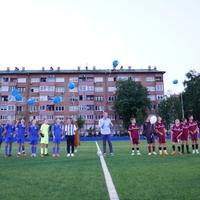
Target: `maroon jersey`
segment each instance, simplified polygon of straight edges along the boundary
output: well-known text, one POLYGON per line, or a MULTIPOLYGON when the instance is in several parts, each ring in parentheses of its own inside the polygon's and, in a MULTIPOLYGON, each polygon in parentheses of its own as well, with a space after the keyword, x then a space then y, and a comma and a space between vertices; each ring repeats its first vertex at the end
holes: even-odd
POLYGON ((156 131, 160 132, 157 134, 162 135, 160 134, 161 132, 164 136, 165 132, 165 125, 161 122, 156 122, 155 127, 156 131))
POLYGON ((178 137, 181 133, 182 132, 182 128, 181 123, 180 125, 176 126, 178 125, 174 125, 172 128, 172 142, 173 142, 177 143, 179 138, 178 137))
POLYGON ((187 123, 181 123, 182 131, 181 140, 186 141, 188 140, 189 130, 189 124, 187 123))
POLYGON ((139 129, 137 125, 135 124, 133 125, 132 123, 129 127, 128 131, 132 132, 131 133, 131 137, 134 138, 139 138, 139 129))
POLYGON ((191 123, 190 120, 188 123, 189 127, 189 131, 193 133, 195 133, 193 132, 197 133, 198 127, 198 125, 196 121, 192 121, 191 123))

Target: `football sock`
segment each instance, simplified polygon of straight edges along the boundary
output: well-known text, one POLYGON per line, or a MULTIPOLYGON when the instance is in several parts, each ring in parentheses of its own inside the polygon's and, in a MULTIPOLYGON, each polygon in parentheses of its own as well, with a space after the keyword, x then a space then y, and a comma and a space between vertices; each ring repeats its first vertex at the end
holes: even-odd
POLYGON ((148 150, 150 154, 151 152, 151 146, 148 146, 148 150))
POLYGON ((153 153, 155 150, 155 146, 153 144, 153 153))
POLYGON ((139 147, 137 147, 137 151, 139 151, 139 147))
POLYGON ((198 144, 196 144, 196 150, 198 150, 198 144))
POLYGON ((46 155, 48 152, 48 150, 45 146, 45 150, 44 148, 45 152, 46 155))
POLYGON ((31 152, 33 155, 34 151, 34 146, 32 146, 31 148, 31 152))
POLYGON ((175 151, 175 145, 172 145, 172 150, 175 151))
POLYGON ((19 154, 21 151, 21 145, 19 145, 18 150, 19 154))
POLYGON ((42 146, 41 148, 41 154, 43 155, 44 154, 44 150, 42 146))
POLYGON ((181 149, 179 145, 178 147, 178 151, 179 153, 181 149))
POLYGON ((53 147, 53 154, 55 154, 56 148, 57 147, 53 147))
POLYGON ((194 144, 192 144, 192 148, 194 151, 195 147, 194 149, 194 144))
POLYGON ((184 152, 184 144, 181 144, 181 148, 183 154, 184 152))
POLYGON ((186 146, 187 154, 189 151, 189 145, 187 143, 186 146))
POLYGON ((167 150, 167 148, 165 147, 163 147, 163 150, 167 150))
POLYGON ((58 148, 57 146, 57 152, 59 155, 60 150, 59 146, 58 148))
POLYGON ((159 147, 159 151, 163 150, 162 149, 162 147, 159 147))
POLYGON ((8 155, 8 145, 6 145, 5 148, 5 155, 8 155))
POLYGON ((12 144, 10 144, 9 147, 9 155, 11 155, 12 149, 12 144))
POLYGON ((132 151, 134 151, 134 147, 132 147, 132 151))

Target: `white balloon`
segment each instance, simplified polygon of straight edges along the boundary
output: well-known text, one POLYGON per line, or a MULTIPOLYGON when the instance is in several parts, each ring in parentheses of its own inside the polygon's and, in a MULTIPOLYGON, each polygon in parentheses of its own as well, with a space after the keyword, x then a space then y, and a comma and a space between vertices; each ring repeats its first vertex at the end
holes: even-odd
POLYGON ((154 115, 150 117, 150 122, 151 124, 155 124, 157 120, 157 117, 154 115))

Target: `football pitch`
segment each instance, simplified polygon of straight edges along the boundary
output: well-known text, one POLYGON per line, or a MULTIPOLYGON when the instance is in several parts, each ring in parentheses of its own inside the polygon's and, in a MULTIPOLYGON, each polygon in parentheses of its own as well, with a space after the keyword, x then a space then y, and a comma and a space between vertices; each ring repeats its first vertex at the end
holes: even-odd
MULTIPOLYGON (((13 156, 5 159, 3 153, 4 144, 1 148, 0 159, 0 199, 9 200, 25 200, 29 199, 46 200, 99 200, 108 200, 109 196, 107 190, 102 169, 97 153, 95 142, 82 142, 74 158, 67 158, 65 155, 66 144, 62 142, 61 149, 61 158, 54 158, 50 156, 42 158, 39 155, 35 158, 31 158, 29 152, 30 146, 26 144, 27 157, 16 157, 17 148, 16 144, 14 145, 13 156)), ((200 155, 188 155, 148 156, 147 154, 145 141, 141 143, 141 156, 130 156, 130 141, 113 141, 114 152, 114 156, 107 156, 105 159, 120 200, 162 200, 166 199, 170 200, 174 199, 181 200, 195 200, 200 199, 200 155)), ((101 148, 102 142, 98 142, 101 148)), ((51 150, 51 143, 49 149, 49 154, 51 150)))

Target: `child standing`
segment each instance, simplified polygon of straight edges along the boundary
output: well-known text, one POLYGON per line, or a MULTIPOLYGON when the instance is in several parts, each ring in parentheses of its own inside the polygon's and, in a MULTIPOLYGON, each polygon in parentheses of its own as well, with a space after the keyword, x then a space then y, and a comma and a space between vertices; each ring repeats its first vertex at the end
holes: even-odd
POLYGON ((65 126, 66 141, 67 143, 67 157, 71 157, 69 156, 73 157, 74 155, 74 139, 76 128, 75 124, 73 122, 72 118, 68 118, 67 120, 67 124, 65 126))
POLYGON ((157 153, 155 151, 155 134, 154 136, 155 132, 155 125, 150 123, 150 117, 152 116, 148 116, 143 126, 143 133, 146 137, 148 145, 148 155, 157 155, 157 153))
POLYGON ((188 154, 190 153, 189 150, 188 138, 189 132, 189 126, 187 122, 187 121, 186 117, 185 120, 184 118, 181 124, 182 128, 181 143, 182 141, 181 147, 181 151, 183 155, 184 153, 184 145, 186 145, 186 150, 188 154))
POLYGON ((14 121, 9 121, 6 126, 5 129, 6 133, 5 131, 5 144, 6 142, 5 149, 5 154, 6 158, 8 156, 10 157, 12 153, 12 145, 14 138, 15 134, 15 130, 14 121))
POLYGON ((176 151, 175 150, 177 145, 178 150, 178 153, 181 154, 180 150, 179 139, 181 137, 182 133, 182 128, 180 122, 180 121, 181 120, 177 119, 176 118, 175 123, 172 128, 171 130, 172 136, 172 148, 173 152, 172 150, 172 155, 176 154, 176 151))
POLYGON ((56 122, 52 127, 53 141, 53 152, 52 156, 55 157, 60 157, 59 145, 61 141, 62 137, 62 131, 63 133, 62 127, 60 122, 61 122, 59 118, 58 119, 57 117, 56 122))
POLYGON ((1 146, 3 139, 3 137, 4 127, 1 121, 0 122, 0 148, 1 150, 1 146))
POLYGON ((160 155, 165 154, 163 155, 168 155, 166 144, 166 131, 164 123, 163 124, 162 119, 159 115, 157 118, 157 121, 155 125, 155 129, 158 136, 159 142, 159 153, 160 155))
POLYGON ((137 154, 137 155, 141 155, 140 151, 139 150, 139 129, 136 123, 136 119, 134 118, 132 118, 131 121, 131 123, 129 127, 128 131, 130 138, 131 141, 133 146, 132 147, 132 151, 131 155, 135 155, 135 150, 137 154))
POLYGON ((188 121, 189 126, 189 130, 192 142, 192 152, 194 155, 196 151, 196 154, 199 154, 198 145, 198 133, 199 129, 198 126, 197 121, 194 120, 193 116, 190 116, 189 119, 189 123, 188 121))
POLYGON ((31 157, 36 157, 37 147, 38 140, 39 136, 39 128, 36 124, 36 119, 33 119, 30 127, 29 128, 29 137, 31 148, 31 157))
POLYGON ((23 119, 20 120, 22 121, 17 121, 16 125, 15 128, 16 126, 17 136, 17 142, 19 146, 18 148, 18 152, 17 154, 18 156, 23 155, 25 155, 25 148, 24 144, 25 140, 25 128, 26 128, 25 124, 25 120, 23 119))
POLYGON ((47 122, 46 118, 41 126, 40 130, 41 142, 41 157, 47 156, 48 155, 48 151, 49 135, 49 129, 48 120, 47 122))

